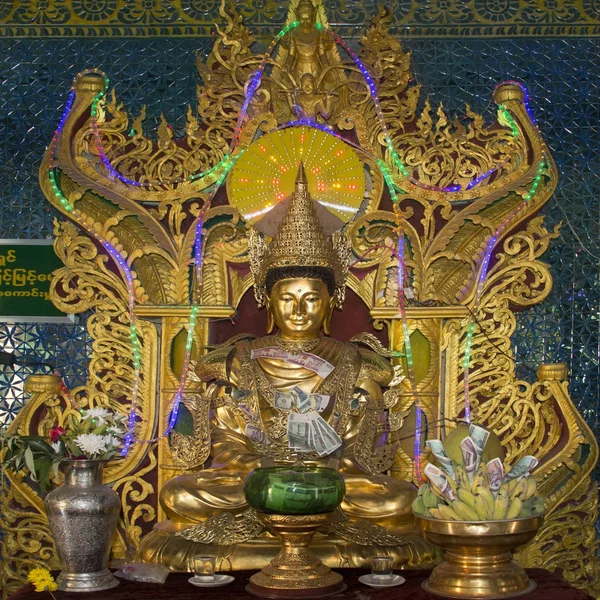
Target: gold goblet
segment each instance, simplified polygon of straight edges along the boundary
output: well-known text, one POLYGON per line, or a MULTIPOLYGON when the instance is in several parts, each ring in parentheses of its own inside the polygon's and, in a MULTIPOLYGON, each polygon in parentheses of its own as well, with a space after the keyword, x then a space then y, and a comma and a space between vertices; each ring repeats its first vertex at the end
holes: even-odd
POLYGON ((535 535, 544 520, 542 516, 496 521, 449 521, 426 518, 415 515, 415 524, 423 531, 425 538, 445 551, 445 560, 433 570, 428 580, 423 583, 423 589, 437 595, 454 598, 505 599, 529 593, 536 587, 536 583, 530 580, 525 572, 512 558, 512 552, 518 547, 530 541, 535 535))
POLYGON ((250 505, 257 510, 257 515, 265 527, 280 538, 282 545, 280 553, 265 567, 251 578, 246 591, 258 596, 268 598, 319 598, 338 593, 346 588, 341 575, 333 572, 309 551, 309 544, 316 531, 331 521, 335 509, 342 501, 345 491, 344 480, 337 471, 328 468, 290 467, 272 467, 254 470, 245 481, 245 495, 250 505))
POLYGON ((339 593, 346 588, 341 575, 332 571, 310 552, 309 547, 310 542, 317 529, 330 522, 334 513, 326 513, 310 515, 285 515, 258 513, 258 517, 269 530, 281 538, 282 546, 280 553, 262 570, 252 576, 246 590, 254 595, 267 598, 319 598, 339 593))

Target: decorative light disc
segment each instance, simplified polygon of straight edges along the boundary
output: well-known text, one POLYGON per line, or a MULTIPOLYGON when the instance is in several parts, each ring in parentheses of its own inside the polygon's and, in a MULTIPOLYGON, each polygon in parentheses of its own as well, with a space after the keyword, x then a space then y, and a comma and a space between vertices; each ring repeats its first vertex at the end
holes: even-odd
POLYGON ((299 126, 273 132, 256 140, 238 161, 233 169, 228 182, 229 201, 249 223, 256 221, 293 192, 295 179, 300 161, 305 165, 310 195, 346 223, 356 214, 363 200, 365 189, 365 177, 363 165, 352 148, 341 140, 318 129, 305 126, 299 126))

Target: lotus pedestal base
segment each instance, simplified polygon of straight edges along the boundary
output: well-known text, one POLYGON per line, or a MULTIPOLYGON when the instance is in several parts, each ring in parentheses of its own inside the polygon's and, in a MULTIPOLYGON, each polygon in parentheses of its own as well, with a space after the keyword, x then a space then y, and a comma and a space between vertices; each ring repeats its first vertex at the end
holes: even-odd
POLYGON ((524 571, 512 558, 512 551, 533 539, 542 522, 542 517, 535 517, 501 521, 477 522, 455 521, 446 521, 415 517, 416 526, 423 530, 426 539, 442 548, 445 552, 444 562, 435 568, 429 578, 421 586, 428 592, 441 596, 453 598, 492 599, 503 599, 517 597, 528 593, 536 588, 536 584, 529 579, 524 571))
POLYGON ((273 534, 278 535, 282 543, 282 550, 271 562, 258 573, 252 576, 246 590, 256 596, 275 599, 306 598, 321 598, 339 593, 346 588, 341 575, 332 571, 317 558, 312 555, 308 549, 311 539, 319 527, 325 525, 331 520, 333 513, 310 515, 274 515, 258 513, 258 517, 273 534))

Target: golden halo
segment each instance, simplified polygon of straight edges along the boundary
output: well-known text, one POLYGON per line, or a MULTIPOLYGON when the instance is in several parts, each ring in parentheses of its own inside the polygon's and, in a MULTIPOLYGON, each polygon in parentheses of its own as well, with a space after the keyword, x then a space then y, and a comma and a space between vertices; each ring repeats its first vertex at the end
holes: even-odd
POLYGON ((363 201, 366 185, 363 164, 350 146, 338 138, 328 134, 319 129, 306 126, 299 126, 276 131, 261 137, 251 145, 237 162, 228 180, 228 200, 250 224, 259 219, 280 202, 292 194, 296 175, 300 161, 304 163, 310 196, 346 223, 356 214, 363 201))

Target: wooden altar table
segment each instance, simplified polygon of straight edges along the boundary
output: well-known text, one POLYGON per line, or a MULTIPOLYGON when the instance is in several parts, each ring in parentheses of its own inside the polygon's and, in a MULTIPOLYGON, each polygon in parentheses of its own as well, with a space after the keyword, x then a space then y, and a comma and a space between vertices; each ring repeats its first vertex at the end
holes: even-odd
MULTIPOLYGON (((205 600, 253 600, 257 598, 245 592, 245 587, 254 571, 239 571, 231 573, 237 578, 230 584, 220 588, 201 588, 191 585, 188 581, 190 574, 178 573, 170 573, 164 585, 140 583, 122 580, 119 586, 110 590, 88 593, 79 593, 53 592, 57 600, 197 600, 201 598, 205 600)), ((343 574, 348 590, 333 597, 339 600, 394 600, 402 598, 408 600, 441 600, 438 596, 431 595, 421 588, 421 584, 427 577, 430 571, 424 570, 396 571, 406 578, 406 583, 400 586, 383 589, 373 589, 358 582, 358 577, 369 571, 356 569, 336 569, 343 574)), ((572 586, 559 576, 541 569, 528 569, 527 573, 538 585, 537 589, 522 598, 526 600, 592 600, 588 594, 572 586)), ((48 592, 36 593, 32 585, 28 584, 18 592, 10 596, 8 600, 52 600, 48 592)))

